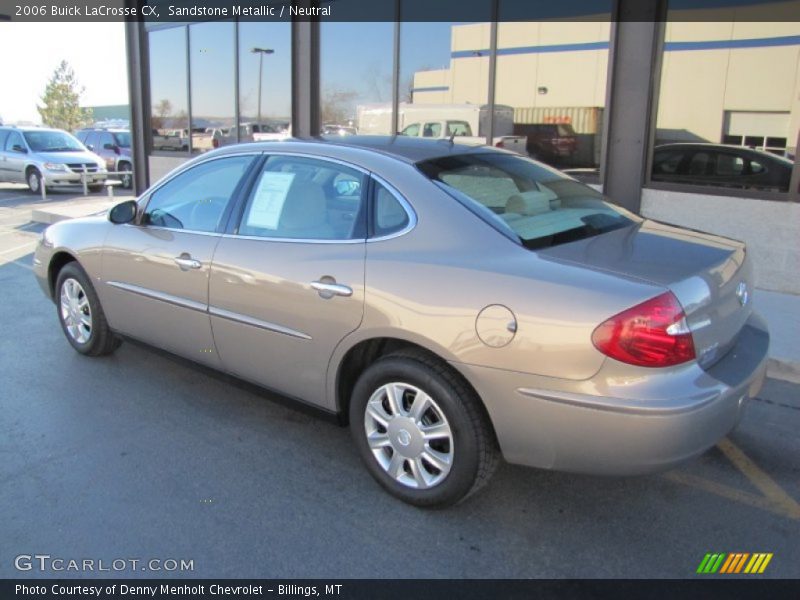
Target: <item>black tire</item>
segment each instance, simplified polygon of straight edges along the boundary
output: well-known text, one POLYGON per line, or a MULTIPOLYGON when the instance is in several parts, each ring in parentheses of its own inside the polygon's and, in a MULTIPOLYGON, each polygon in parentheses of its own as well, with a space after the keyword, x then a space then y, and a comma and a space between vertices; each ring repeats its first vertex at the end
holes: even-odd
POLYGON ((387 355, 369 366, 360 376, 353 391, 349 411, 349 421, 355 443, 361 457, 373 478, 391 494, 404 502, 421 507, 445 507, 458 503, 479 490, 488 482, 497 466, 497 448, 492 428, 480 402, 471 388, 455 373, 439 360, 421 351, 408 350, 387 355), (415 489, 395 480, 379 463, 368 444, 365 422, 367 404, 374 392, 384 385, 392 382, 401 382, 413 385, 428 394, 443 412, 452 430, 452 464, 449 472, 441 482, 426 489, 415 489))
MULTIPOLYGON (((121 184, 124 189, 128 189, 132 188, 132 174, 126 175, 120 175, 121 184)), ((132 171, 131 164, 125 161, 119 163, 117 170, 120 171, 132 171)))
POLYGON ((100 356, 112 353, 120 346, 121 340, 113 333, 109 327, 98 297, 91 283, 90 279, 78 263, 73 261, 65 265, 58 274, 55 287, 55 299, 58 318, 65 336, 74 349, 80 353, 89 356, 100 356), (63 286, 70 280, 76 280, 81 287, 88 302, 88 308, 91 319, 91 329, 86 340, 82 342, 76 339, 68 330, 62 310, 61 296, 63 286))
POLYGON ((41 185, 43 185, 42 177, 40 171, 34 167, 29 167, 26 172, 26 182, 28 186, 30 191, 35 194, 41 194, 41 185))
POLYGON ((98 192, 102 190, 104 186, 102 185, 88 185, 87 187, 90 192, 98 192))

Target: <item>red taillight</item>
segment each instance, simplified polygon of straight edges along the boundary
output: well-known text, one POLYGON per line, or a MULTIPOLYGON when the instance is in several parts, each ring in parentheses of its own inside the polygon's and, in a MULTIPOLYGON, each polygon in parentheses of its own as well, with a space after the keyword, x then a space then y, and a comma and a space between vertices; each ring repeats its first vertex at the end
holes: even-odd
POLYGON ((504 142, 502 139, 495 144, 495 147, 502 148, 504 148, 504 142))
POLYGON ((683 309, 675 296, 671 292, 667 292, 620 313, 604 322, 595 329, 592 335, 592 341, 595 347, 605 355, 625 363, 647 367, 665 367, 683 363, 695 359, 695 351, 691 332, 688 327, 683 309))
POLYGON ((213 138, 212 141, 212 145, 214 149, 219 148, 219 141, 217 138, 213 138))

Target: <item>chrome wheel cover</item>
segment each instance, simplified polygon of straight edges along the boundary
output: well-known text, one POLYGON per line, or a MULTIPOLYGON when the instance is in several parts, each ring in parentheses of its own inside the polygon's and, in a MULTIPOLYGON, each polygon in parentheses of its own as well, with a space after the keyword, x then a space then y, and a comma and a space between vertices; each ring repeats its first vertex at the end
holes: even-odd
POLYGON ((60 307, 61 315, 66 331, 71 338, 78 343, 83 344, 87 343, 91 336, 92 330, 92 314, 87 295, 79 282, 72 278, 68 278, 62 283, 60 295, 60 307))
POLYGON ((373 393, 367 404, 364 417, 365 433, 371 452, 382 469, 397 482, 407 487, 417 489, 428 489, 441 483, 448 475, 453 463, 453 433, 444 413, 435 400, 418 387, 402 382, 392 382, 382 386, 373 393))

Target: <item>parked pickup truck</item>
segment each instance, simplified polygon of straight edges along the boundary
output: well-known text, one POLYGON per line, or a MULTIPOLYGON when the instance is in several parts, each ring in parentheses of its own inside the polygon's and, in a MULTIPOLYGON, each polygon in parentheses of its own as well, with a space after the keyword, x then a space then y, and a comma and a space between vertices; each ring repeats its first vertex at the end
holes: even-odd
MULTIPOLYGON (((486 138, 481 136, 474 136, 469 122, 462 120, 428 120, 407 125, 399 134, 405 136, 435 139, 452 139, 454 143, 475 144, 486 144, 486 138)), ((522 155, 527 155, 527 138, 523 136, 506 135, 493 137, 493 146, 513 151, 522 155)))

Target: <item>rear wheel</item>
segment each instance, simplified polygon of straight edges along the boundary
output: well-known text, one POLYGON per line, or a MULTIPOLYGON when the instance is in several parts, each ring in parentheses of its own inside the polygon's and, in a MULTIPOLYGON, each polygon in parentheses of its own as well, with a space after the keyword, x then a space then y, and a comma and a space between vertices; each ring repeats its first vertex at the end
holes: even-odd
POLYGON ((87 275, 75 261, 64 266, 59 273, 55 287, 58 316, 65 336, 74 349, 83 354, 91 356, 98 356, 112 353, 120 345, 120 341, 113 333, 108 325, 98 297, 87 275))
POLYGON ((363 372, 354 389, 349 414, 352 431, 357 448, 370 473, 389 493, 406 502, 417 506, 440 507, 455 504, 481 488, 490 478, 496 465, 496 450, 491 428, 476 396, 465 383, 440 362, 421 352, 410 351, 390 355, 375 362, 363 372))

